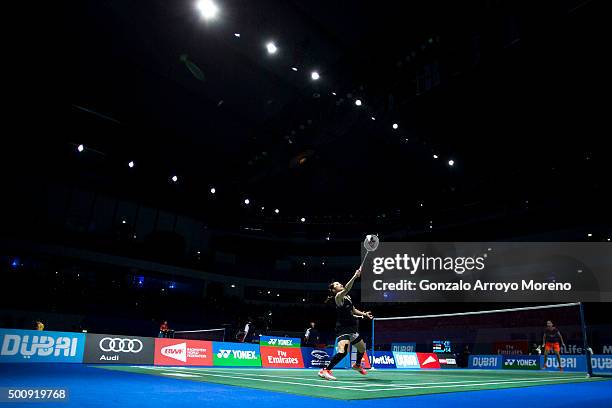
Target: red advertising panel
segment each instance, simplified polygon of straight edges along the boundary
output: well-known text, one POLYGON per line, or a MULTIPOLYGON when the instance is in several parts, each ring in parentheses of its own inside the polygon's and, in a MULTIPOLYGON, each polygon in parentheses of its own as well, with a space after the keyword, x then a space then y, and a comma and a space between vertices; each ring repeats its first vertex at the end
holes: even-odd
POLYGON ((213 366, 213 350, 211 341, 185 340, 181 339, 159 338, 155 340, 155 350, 154 365, 182 365, 205 366, 213 366))
POLYGON ((438 357, 435 353, 416 353, 419 362, 420 368, 425 369, 439 369, 440 365, 438 357))
POLYGON ((260 347, 262 364, 263 367, 272 368, 304 368, 302 353, 300 348, 289 348, 267 347, 260 347))
POLYGON ((512 341, 496 342, 494 345, 494 349, 492 354, 511 355, 529 355, 529 348, 528 341, 524 340, 520 340, 516 341, 510 340, 512 341))

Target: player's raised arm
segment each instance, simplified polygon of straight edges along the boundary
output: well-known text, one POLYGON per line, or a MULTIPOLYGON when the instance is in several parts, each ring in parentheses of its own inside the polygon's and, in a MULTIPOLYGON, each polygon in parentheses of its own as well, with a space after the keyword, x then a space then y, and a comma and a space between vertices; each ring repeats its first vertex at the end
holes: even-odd
POLYGON ((361 273, 361 268, 358 268, 352 278, 348 281, 346 285, 344 285, 343 289, 336 294, 335 296, 335 300, 337 304, 341 304, 344 298, 352 288, 353 285, 356 279, 360 277, 361 273))

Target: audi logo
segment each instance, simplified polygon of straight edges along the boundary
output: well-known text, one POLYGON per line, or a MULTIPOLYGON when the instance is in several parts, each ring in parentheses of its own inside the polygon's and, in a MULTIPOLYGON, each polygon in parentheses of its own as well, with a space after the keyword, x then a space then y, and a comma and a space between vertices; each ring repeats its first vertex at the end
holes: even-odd
POLYGON ((100 341, 99 346, 102 351, 109 352, 124 352, 139 353, 143 348, 143 344, 140 340, 136 339, 132 339, 116 338, 105 337, 100 341))

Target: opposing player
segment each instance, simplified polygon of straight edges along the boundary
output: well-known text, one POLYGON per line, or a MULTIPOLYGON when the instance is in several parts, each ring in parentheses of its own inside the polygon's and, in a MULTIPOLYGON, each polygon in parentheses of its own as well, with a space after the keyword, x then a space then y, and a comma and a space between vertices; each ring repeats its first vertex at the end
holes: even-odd
POLYGON ((560 349, 559 343, 561 343, 565 348, 565 344, 562 336, 558 329, 554 326, 552 321, 548 320, 547 322, 547 326, 545 330, 543 338, 544 356, 544 362, 543 369, 547 368, 547 359, 548 353, 552 350, 556 355, 560 371, 564 371, 561 364, 560 349))
POLYGON ((357 349, 356 363, 351 367, 363 375, 367 374, 361 363, 367 347, 358 332, 358 318, 364 318, 373 319, 371 311, 363 312, 355 308, 348 293, 351 289, 356 279, 360 277, 361 273, 361 268, 355 272, 353 277, 344 286, 339 282, 334 282, 329 285, 329 292, 328 301, 334 301, 336 308, 337 319, 336 326, 337 353, 332 358, 329 364, 324 368, 319 371, 318 375, 327 380, 336 380, 332 373, 332 369, 345 357, 347 356, 349 344, 354 345, 357 349))

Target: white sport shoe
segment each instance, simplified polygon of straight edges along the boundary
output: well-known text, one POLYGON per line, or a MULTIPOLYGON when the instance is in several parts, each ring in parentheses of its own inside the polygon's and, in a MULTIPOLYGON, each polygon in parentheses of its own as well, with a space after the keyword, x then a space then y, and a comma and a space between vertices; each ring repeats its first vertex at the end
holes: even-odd
POLYGON ((323 378, 327 380, 336 380, 336 377, 333 376, 331 370, 328 370, 324 368, 318 372, 319 377, 323 378))

